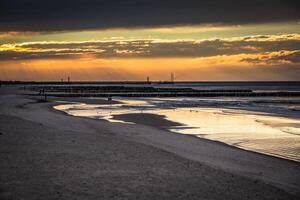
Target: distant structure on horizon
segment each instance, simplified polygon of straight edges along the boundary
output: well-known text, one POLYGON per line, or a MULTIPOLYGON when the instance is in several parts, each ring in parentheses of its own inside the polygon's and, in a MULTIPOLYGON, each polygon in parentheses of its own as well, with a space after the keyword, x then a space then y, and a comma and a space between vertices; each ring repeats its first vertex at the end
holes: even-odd
POLYGON ((173 83, 175 79, 174 73, 171 73, 171 82, 173 83))

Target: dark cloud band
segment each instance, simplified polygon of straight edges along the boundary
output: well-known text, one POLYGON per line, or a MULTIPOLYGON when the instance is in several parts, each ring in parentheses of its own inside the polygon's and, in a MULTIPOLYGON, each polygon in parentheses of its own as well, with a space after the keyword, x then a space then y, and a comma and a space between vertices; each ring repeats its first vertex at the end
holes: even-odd
POLYGON ((212 0, 208 1, 194 0, 127 0, 58 0, 44 1, 40 0, 0 0, 0 31, 57 31, 113 28, 126 27, 124 28, 137 27, 170 26, 175 25, 206 24, 218 23, 223 24, 237 24, 288 21, 300 20, 300 4, 298 0, 250 0, 246 1, 236 0, 212 0))

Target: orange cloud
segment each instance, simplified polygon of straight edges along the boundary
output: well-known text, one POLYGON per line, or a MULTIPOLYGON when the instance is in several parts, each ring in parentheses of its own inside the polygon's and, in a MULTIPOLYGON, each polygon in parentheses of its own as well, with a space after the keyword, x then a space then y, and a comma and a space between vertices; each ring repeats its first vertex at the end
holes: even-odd
POLYGON ((0 60, 14 60, 37 59, 63 59, 88 57, 103 58, 170 58, 187 57, 194 58, 227 55, 250 54, 262 54, 267 52, 290 51, 300 50, 300 34, 291 34, 287 35, 272 35, 258 36, 239 38, 218 39, 210 40, 163 40, 159 39, 143 40, 126 40, 104 41, 84 41, 76 42, 72 41, 58 42, 54 41, 28 42, 12 44, 4 44, 0 45, 0 60))

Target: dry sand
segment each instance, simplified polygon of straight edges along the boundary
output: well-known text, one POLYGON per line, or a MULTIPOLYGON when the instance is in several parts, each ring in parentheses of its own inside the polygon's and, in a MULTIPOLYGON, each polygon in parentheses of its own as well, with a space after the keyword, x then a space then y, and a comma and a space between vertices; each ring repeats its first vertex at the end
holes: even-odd
POLYGON ((135 125, 116 123, 110 123, 105 121, 69 116, 52 109, 53 102, 40 103, 26 96, 18 95, 15 90, 8 90, 0 88, 0 199, 7 199, 299 199, 299 185, 300 167, 297 163, 245 151, 215 142, 172 133, 144 125, 135 125))

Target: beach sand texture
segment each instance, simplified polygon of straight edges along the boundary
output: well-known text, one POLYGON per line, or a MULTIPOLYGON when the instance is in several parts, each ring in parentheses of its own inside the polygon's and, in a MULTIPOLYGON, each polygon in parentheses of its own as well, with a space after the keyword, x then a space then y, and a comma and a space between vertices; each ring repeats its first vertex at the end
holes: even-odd
POLYGON ((20 95, 17 90, 1 88, 0 93, 0 199, 299 199, 300 193, 300 167, 299 163, 271 157, 234 148, 220 143, 173 133, 145 125, 110 123, 105 121, 69 116, 51 108, 56 102, 39 102, 24 95, 20 95))

